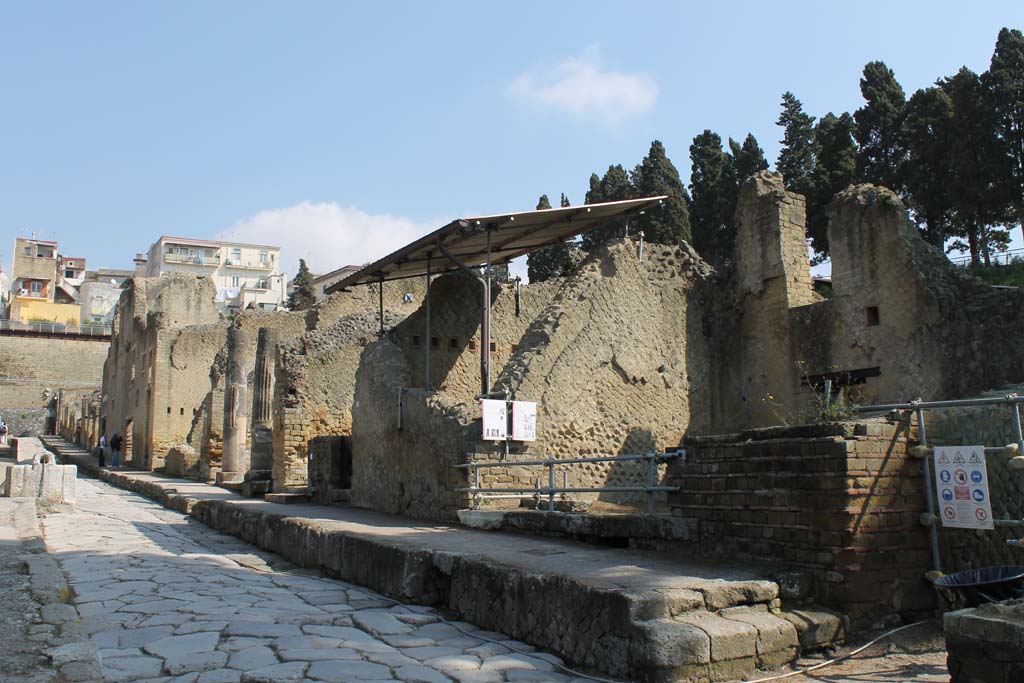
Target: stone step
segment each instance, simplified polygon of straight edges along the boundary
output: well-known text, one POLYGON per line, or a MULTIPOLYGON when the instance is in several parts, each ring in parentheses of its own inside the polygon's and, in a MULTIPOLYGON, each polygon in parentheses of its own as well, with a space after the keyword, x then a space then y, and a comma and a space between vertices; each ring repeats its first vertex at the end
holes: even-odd
POLYGON ((267 493, 263 498, 268 502, 282 504, 308 504, 310 500, 308 494, 298 493, 267 493))

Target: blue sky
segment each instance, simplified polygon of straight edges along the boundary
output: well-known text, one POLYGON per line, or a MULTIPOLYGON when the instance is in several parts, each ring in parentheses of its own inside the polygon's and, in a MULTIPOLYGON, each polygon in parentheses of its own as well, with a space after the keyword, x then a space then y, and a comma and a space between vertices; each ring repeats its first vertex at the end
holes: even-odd
POLYGON ((908 94, 965 65, 980 72, 987 67, 1000 26, 1024 27, 1024 2, 965 2, 645 3, 296 2, 0 3, 0 263, 9 264, 14 237, 31 233, 61 242, 61 252, 87 258, 91 267, 126 267, 161 234, 278 243, 289 271, 304 256, 316 271, 373 259, 458 216, 532 208, 541 192, 582 202, 589 175, 617 162, 631 167, 645 154, 651 139, 661 139, 686 180, 689 176, 688 144, 705 127, 738 139, 752 131, 774 161, 781 132, 775 125, 781 93, 792 89, 812 115, 853 110, 862 104, 857 83, 864 63, 879 58, 892 67, 908 94))

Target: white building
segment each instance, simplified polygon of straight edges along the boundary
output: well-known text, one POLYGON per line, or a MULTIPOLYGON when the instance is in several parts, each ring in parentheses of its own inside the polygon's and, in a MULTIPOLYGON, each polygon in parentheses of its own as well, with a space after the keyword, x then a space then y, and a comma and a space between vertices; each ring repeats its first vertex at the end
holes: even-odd
POLYGON ((136 255, 136 276, 156 277, 164 273, 177 271, 207 275, 212 278, 216 286, 218 307, 226 313, 247 308, 276 310, 284 306, 286 282, 285 274, 280 271, 280 248, 273 246, 212 241, 162 236, 150 248, 147 255, 136 255))

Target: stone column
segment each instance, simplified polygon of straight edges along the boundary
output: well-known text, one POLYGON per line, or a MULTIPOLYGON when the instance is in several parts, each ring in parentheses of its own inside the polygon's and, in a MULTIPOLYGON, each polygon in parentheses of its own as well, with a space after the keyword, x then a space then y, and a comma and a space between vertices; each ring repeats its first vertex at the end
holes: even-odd
POLYGON ((275 352, 277 337, 276 329, 263 327, 259 329, 258 334, 254 380, 250 469, 255 470, 270 471, 272 467, 273 441, 273 424, 272 407, 274 392, 275 352))
POLYGON ((247 369, 244 361, 246 348, 249 342, 248 332, 238 328, 232 328, 228 330, 227 353, 227 367, 225 378, 223 445, 222 470, 218 477, 218 483, 241 483, 248 468, 245 450, 247 429, 248 406, 247 393, 247 369))

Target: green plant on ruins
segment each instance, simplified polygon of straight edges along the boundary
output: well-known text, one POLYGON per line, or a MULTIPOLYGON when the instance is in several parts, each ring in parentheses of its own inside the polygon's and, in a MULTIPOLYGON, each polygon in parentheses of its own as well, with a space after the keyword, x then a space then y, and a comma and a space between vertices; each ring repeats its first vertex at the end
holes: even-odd
POLYGON ((857 403, 851 400, 846 389, 826 382, 817 383, 812 381, 805 361, 798 361, 796 365, 805 385, 810 388, 813 400, 794 411, 772 392, 767 392, 761 399, 761 403, 767 405, 782 426, 788 426, 835 423, 857 419, 859 416, 857 403))

